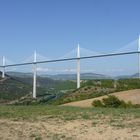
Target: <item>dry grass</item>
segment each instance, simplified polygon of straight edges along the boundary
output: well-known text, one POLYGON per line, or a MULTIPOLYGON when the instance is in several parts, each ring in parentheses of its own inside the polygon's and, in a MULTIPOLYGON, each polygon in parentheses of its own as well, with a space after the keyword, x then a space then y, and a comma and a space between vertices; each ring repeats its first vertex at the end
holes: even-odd
POLYGON ((43 118, 38 121, 28 122, 30 121, 13 121, 5 119, 1 119, 0 122, 0 139, 3 140, 32 140, 94 140, 104 140, 102 139, 109 140, 121 140, 139 140, 140 138, 140 126, 137 125, 140 124, 140 120, 130 120, 122 122, 124 123, 119 123, 118 120, 111 120, 107 118, 102 119, 102 121, 98 119, 94 120, 74 120, 68 121, 53 119, 47 119, 43 118), (135 126, 133 125, 136 124, 135 126))
POLYGON ((67 107, 45 106, 1 106, 0 111, 0 139, 3 140, 61 140, 133 140, 140 140, 140 108, 135 109, 131 108, 132 109, 123 109, 101 108, 83 108, 67 107))
MULTIPOLYGON (((127 102, 130 101, 134 104, 140 104, 140 89, 134 89, 136 90, 132 90, 126 91, 118 92, 110 94, 110 95, 114 95, 118 97, 118 98, 127 102)), ((70 106, 85 107, 92 107, 92 102, 95 100, 101 100, 106 97, 108 96, 100 96, 102 97, 92 98, 94 99, 89 99, 81 101, 72 102, 70 103, 64 104, 64 106, 70 106)))

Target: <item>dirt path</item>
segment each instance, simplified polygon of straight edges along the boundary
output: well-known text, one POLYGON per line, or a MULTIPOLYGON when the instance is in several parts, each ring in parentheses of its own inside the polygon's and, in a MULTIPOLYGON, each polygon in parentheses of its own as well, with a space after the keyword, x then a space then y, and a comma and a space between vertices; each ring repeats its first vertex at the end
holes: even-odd
MULTIPOLYGON (((136 90, 132 90, 126 91, 118 92, 110 94, 110 95, 114 95, 118 97, 118 98, 123 100, 127 102, 128 101, 130 101, 135 104, 140 104, 140 89, 134 89, 136 90)), ((98 99, 101 100, 103 98, 108 97, 106 96, 102 96, 102 97, 98 97, 93 99, 89 99, 75 102, 71 102, 71 103, 64 104, 64 106, 70 106, 85 107, 92 107, 92 105, 91 105, 93 101, 98 99)))

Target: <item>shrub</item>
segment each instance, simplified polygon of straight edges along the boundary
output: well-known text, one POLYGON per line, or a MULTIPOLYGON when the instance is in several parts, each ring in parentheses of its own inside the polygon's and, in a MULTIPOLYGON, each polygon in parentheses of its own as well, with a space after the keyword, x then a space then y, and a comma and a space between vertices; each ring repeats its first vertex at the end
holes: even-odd
POLYGON ((103 103, 105 107, 109 107, 118 108, 120 105, 121 107, 121 105, 123 102, 119 100, 116 96, 109 95, 108 98, 103 98, 103 103))
POLYGON ((96 107, 103 107, 118 108, 129 108, 133 107, 137 108, 140 107, 140 105, 133 105, 130 100, 127 104, 125 101, 121 100, 119 100, 116 96, 110 95, 109 94, 108 98, 103 98, 102 101, 98 100, 94 100, 92 103, 93 106, 96 107))
POLYGON ((137 104, 133 105, 133 107, 138 108, 140 108, 140 104, 137 104))
POLYGON ((103 107, 104 106, 102 102, 99 100, 94 100, 92 103, 93 106, 96 107, 103 107))

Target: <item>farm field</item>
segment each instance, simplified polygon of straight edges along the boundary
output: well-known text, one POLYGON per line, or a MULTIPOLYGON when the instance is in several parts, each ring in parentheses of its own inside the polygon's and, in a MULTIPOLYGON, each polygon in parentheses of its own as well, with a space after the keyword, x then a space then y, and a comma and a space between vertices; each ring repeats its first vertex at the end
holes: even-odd
POLYGON ((110 108, 81 108, 77 107, 55 106, 38 105, 36 106, 0 106, 0 139, 5 140, 34 140, 133 140, 140 140, 140 108, 126 108, 128 109, 120 108, 116 109, 110 108))
MULTIPOLYGON (((124 91, 112 93, 109 95, 114 95, 118 97, 120 99, 125 101, 126 102, 130 101, 134 104, 140 104, 140 89, 136 89, 132 90, 124 91)), ((108 96, 106 95, 104 96, 103 96, 95 98, 85 100, 73 102, 62 105, 65 106, 70 106, 85 107, 92 107, 92 102, 95 100, 102 100, 104 98, 108 96)))

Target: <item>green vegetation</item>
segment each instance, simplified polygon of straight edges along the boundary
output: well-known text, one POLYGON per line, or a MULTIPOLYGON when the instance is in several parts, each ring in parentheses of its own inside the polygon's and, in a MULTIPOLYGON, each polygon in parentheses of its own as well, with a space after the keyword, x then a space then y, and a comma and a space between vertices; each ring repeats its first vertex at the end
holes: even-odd
POLYGON ((134 89, 140 89, 140 79, 119 79, 117 82, 117 91, 120 91, 134 89))
POLYGON ((7 79, 1 82, 0 80, 0 102, 12 100, 19 99, 21 97, 26 95, 30 93, 31 91, 32 90, 30 85, 23 83, 17 80, 11 78, 7 78, 7 79))
POLYGON ((105 95, 104 93, 93 93, 91 94, 83 94, 75 95, 70 97, 70 95, 68 94, 66 94, 57 100, 53 102, 53 105, 58 105, 67 103, 77 101, 88 99, 97 97, 105 95))
POLYGON ((112 79, 101 79, 99 80, 87 80, 87 81, 82 83, 82 87, 89 86, 94 86, 104 88, 114 88, 114 80, 112 79))
MULTIPOLYGON (((32 98, 31 100, 32 94, 32 79, 31 75, 27 76, 18 76, 20 77, 13 76, 13 77, 6 75, 5 79, 0 78, 0 103, 6 103, 13 100, 17 100, 22 101, 23 104, 32 104, 32 98), (26 99, 24 98, 29 97, 26 99)), ((50 100, 56 99, 63 95, 64 93, 68 91, 76 88, 76 83, 72 81, 65 81, 53 80, 49 78, 39 77, 37 77, 37 95, 39 103, 42 101, 41 103, 45 101, 50 103, 49 99, 50 100)), ((36 101, 33 101, 33 105, 34 103, 36 101)))
MULTIPOLYGON (((42 88, 46 90, 47 92, 47 89, 55 89, 56 91, 60 90, 64 90, 75 89, 76 87, 76 82, 71 81, 69 80, 65 81, 61 80, 54 80, 50 78, 46 77, 42 77, 38 76, 37 79, 37 86, 42 88)), ((32 79, 33 81, 32 76, 21 77, 17 77, 15 76, 14 78, 19 81, 20 81, 29 85, 32 85, 32 79)))
POLYGON ((0 109, 0 118, 5 118, 3 119, 9 118, 15 120, 36 120, 42 118, 47 119, 45 120, 52 119, 59 119, 66 120, 85 119, 91 120, 92 119, 96 119, 109 116, 112 118, 118 118, 125 119, 126 117, 135 118, 140 118, 140 108, 115 108, 117 109, 109 108, 84 108, 72 107, 54 106, 38 105, 36 106, 1 106, 0 109))
POLYGON ((92 106, 97 107, 104 107, 104 106, 101 100, 95 100, 92 102, 92 106))
POLYGON ((115 92, 128 90, 133 89, 139 89, 140 87, 140 80, 138 79, 122 79, 118 80, 106 79, 104 80, 86 80, 82 82, 81 88, 75 90, 71 92, 69 92, 54 102, 53 104, 57 105, 66 103, 70 102, 83 100, 97 97, 110 94, 111 93, 115 92))
POLYGON ((94 100, 92 104, 94 107, 103 107, 118 108, 127 108, 136 107, 140 107, 140 105, 133 105, 130 101, 127 103, 122 100, 121 100, 115 96, 111 95, 110 95, 106 98, 101 99, 103 100, 94 100))
MULTIPOLYGON (((140 128, 139 122, 140 114, 140 108, 84 108, 73 107, 55 106, 37 105, 35 106, 5 106, 1 105, 0 110, 0 119, 2 131, 1 134, 2 139, 9 139, 17 136, 17 138, 31 139, 35 140, 36 139, 76 139, 80 132, 82 138, 86 133, 90 136, 91 132, 97 131, 98 136, 102 133, 106 134, 106 132, 110 134, 110 133, 114 133, 122 131, 126 133, 127 129, 130 134, 128 137, 134 134, 133 132, 137 131, 137 136, 140 128), (76 131, 75 135, 71 134, 76 131), (24 134, 23 132, 24 129, 24 134)), ((120 139, 121 134, 117 139, 120 139)))
POLYGON ((65 80, 54 80, 50 78, 37 76, 37 100, 34 100, 30 97, 32 97, 32 75, 30 74, 25 76, 20 74, 16 76, 16 74, 11 77, 7 75, 5 79, 0 79, 0 103, 8 102, 12 100, 17 100, 16 104, 21 105, 43 104, 49 104, 58 105, 70 102, 83 100, 97 97, 110 94, 111 93, 118 91, 128 90, 131 89, 136 89, 140 88, 140 80, 138 79, 124 79, 116 80, 108 79, 88 80, 83 80, 81 83, 81 87, 82 88, 76 89, 76 81, 65 80))

